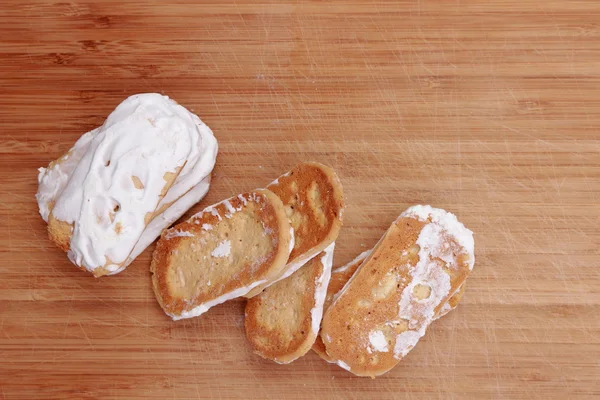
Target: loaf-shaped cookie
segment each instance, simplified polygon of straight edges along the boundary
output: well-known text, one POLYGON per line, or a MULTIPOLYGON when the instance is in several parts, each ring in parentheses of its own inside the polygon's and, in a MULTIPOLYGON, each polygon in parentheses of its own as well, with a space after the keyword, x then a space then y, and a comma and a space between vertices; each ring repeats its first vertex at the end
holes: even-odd
POLYGON ((291 275, 266 288, 262 293, 248 300, 245 312, 245 323, 246 335, 256 354, 279 363, 290 363, 308 352, 313 344, 319 332, 326 292, 331 273, 334 243, 332 243, 321 253, 291 275))
MULTIPOLYGON (((324 306, 324 310, 328 309, 335 296, 339 293, 365 259, 370 254, 371 249, 362 253, 353 260, 342 266, 333 270, 328 288, 324 306)), ((466 283, 463 283, 456 294, 452 296, 434 317, 434 321, 445 315, 449 312, 456 308, 464 293, 466 283)), ((318 335, 312 348, 312 350, 320 356, 324 360, 331 363, 334 362, 326 352, 325 346, 320 335, 318 335)))
POLYGON ((343 368, 359 376, 377 376, 389 371, 414 347, 436 315, 464 282, 474 265, 474 243, 472 233, 459 222, 453 214, 427 206, 414 206, 405 211, 391 226, 325 313, 322 324, 321 334, 328 356, 343 368))
POLYGON ((42 217, 48 222, 49 236, 59 247, 68 252, 72 262, 98 276, 120 272, 170 223, 187 211, 180 212, 184 203, 188 208, 206 194, 217 151, 217 143, 209 128, 196 116, 166 97, 158 94, 143 94, 130 97, 120 104, 100 127, 82 136, 69 152, 40 171, 37 197, 42 217), (169 207, 185 196, 178 207, 166 213, 169 207), (163 217, 155 222, 149 231, 145 230, 159 214, 163 217))
POLYGON ((284 279, 292 274, 336 240, 342 225, 344 205, 342 185, 336 173, 329 167, 316 162, 305 162, 297 166, 267 186, 269 190, 273 191, 282 201, 285 206, 287 215, 294 229, 295 243, 287 265, 280 276, 273 282, 268 282, 252 290, 246 297, 251 297, 259 293, 267 286, 278 280, 284 279))
POLYGON ((213 306, 234 298, 246 295, 253 288, 279 276, 286 263, 293 245, 293 232, 280 199, 269 190, 262 189, 236 196, 209 207, 189 219, 163 232, 154 252, 151 265, 152 281, 157 300, 167 315, 176 320, 200 315, 213 306))

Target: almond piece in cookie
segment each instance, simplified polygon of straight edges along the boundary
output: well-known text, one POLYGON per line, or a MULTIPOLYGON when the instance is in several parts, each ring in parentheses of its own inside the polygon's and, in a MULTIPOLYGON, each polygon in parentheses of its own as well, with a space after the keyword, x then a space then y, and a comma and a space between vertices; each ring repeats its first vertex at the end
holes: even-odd
POLYGON ((472 233, 449 212, 427 206, 415 206, 402 213, 385 234, 327 310, 323 319, 321 334, 327 353, 339 366, 359 376, 378 376, 390 370, 414 347, 436 315, 464 282, 474 266, 474 243, 472 233))
POLYGON ((294 247, 283 273, 273 282, 269 282, 252 290, 247 297, 251 297, 257 294, 270 284, 289 276, 335 241, 342 225, 344 204, 342 185, 336 173, 329 167, 316 162, 306 162, 299 165, 270 184, 266 188, 272 191, 282 200, 294 231, 294 247))
POLYGON ((263 189, 236 196, 209 207, 185 221, 163 232, 154 252, 151 267, 153 287, 158 301, 165 312, 175 320, 201 315, 213 306, 246 294, 253 288, 279 276, 286 263, 293 244, 293 234, 281 200, 271 191, 263 189))
POLYGON ((246 335, 256 354, 279 363, 289 363, 304 355, 309 351, 317 336, 319 330, 328 283, 330 278, 334 244, 333 242, 326 250, 309 261, 301 268, 285 279, 281 280, 265 289, 261 294, 250 299, 246 305, 245 318, 246 335))

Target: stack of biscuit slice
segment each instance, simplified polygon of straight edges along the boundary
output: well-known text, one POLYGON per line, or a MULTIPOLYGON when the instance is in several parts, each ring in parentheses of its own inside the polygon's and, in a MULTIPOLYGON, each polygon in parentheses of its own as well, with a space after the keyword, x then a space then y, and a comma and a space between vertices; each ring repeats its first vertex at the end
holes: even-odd
MULTIPOLYGON (((247 320, 252 320, 254 325, 246 324, 249 338, 259 334, 265 337, 283 336, 278 323, 268 328, 269 323, 279 317, 270 312, 266 321, 260 305, 270 296, 278 296, 278 288, 292 287, 296 289, 293 301, 289 293, 287 305, 302 304, 303 322, 298 324, 298 332, 289 333, 295 342, 302 342, 291 352, 299 357, 311 349, 320 325, 324 300, 331 270, 334 242, 341 228, 344 205, 342 187, 339 179, 331 168, 315 162, 308 162, 299 165, 264 188, 235 196, 209 207, 184 222, 164 231, 156 246, 151 265, 152 281, 156 296, 164 311, 175 320, 199 316, 213 306, 234 298, 248 297, 247 320), (304 320, 316 329, 304 329, 304 320)), ((272 359, 292 360, 273 355, 272 359)))
POLYGON ((413 206, 400 215, 373 249, 365 252, 349 263, 332 271, 333 249, 341 227, 344 207, 342 185, 332 169, 319 163, 302 163, 264 188, 239 195, 207 208, 186 221, 164 232, 157 245, 151 265, 152 279, 157 298, 164 311, 175 320, 201 315, 213 306, 233 298, 246 297, 245 324, 246 335, 255 353, 278 363, 289 363, 306 354, 311 348, 325 360, 336 364, 358 376, 378 376, 392 369, 417 343, 431 323, 456 307, 464 292, 466 279, 474 265, 474 245, 472 233, 449 212, 427 206, 413 206))
POLYGON ((208 207, 174 227, 164 230, 207 194, 218 148, 212 132, 198 117, 165 96, 153 93, 130 96, 111 113, 102 126, 83 135, 65 155, 40 170, 37 198, 41 216, 48 224, 49 237, 77 266, 98 276, 120 273, 160 234, 150 267, 156 299, 166 314, 175 320, 200 316, 214 306, 234 298, 247 298, 244 331, 255 353, 278 363, 291 363, 312 349, 326 361, 334 363, 356 375, 374 377, 388 372, 414 348, 431 324, 455 308, 465 292, 466 280, 474 266, 474 235, 452 213, 428 206, 411 206, 396 219, 372 250, 364 252, 346 265, 332 270, 334 247, 343 222, 344 199, 341 181, 330 167, 314 162, 302 163, 263 188, 240 194, 208 207))
POLYGON ((49 238, 61 249, 68 253, 68 257, 75 265, 92 273, 97 277, 121 272, 166 228, 204 197, 210 186, 210 175, 215 163, 218 147, 212 132, 197 116, 167 97, 154 93, 133 95, 123 101, 107 118, 103 125, 83 135, 68 152, 45 168, 40 168, 38 191, 36 195, 41 216, 48 224, 49 238))
POLYGON ((474 244, 472 232, 463 226, 453 214, 428 206, 414 206, 402 213, 371 251, 362 255, 356 260, 334 272, 334 281, 336 285, 331 288, 332 299, 323 318, 320 335, 321 341, 314 346, 314 350, 326 360, 335 363, 356 375, 374 377, 388 372, 414 348, 432 322, 456 307, 464 292, 465 282, 474 265, 474 244))

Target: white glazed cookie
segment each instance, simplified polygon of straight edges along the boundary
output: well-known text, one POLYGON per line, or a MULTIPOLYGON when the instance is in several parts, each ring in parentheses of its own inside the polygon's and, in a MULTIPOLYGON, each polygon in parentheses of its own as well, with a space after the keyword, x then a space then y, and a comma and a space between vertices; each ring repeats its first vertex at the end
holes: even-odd
MULTIPOLYGON (((371 249, 360 254, 355 259, 344 265, 333 270, 327 291, 324 307, 325 312, 330 305, 343 289, 346 284, 351 278, 362 263, 368 256, 371 252, 371 249)), ((464 294, 466 283, 463 283, 459 289, 434 316, 434 320, 439 319, 457 307, 464 294)), ((327 355, 326 350, 320 335, 318 335, 312 348, 322 359, 330 363, 335 362, 327 355)))
POLYGON ((42 217, 48 221, 49 236, 59 247, 68 252, 72 262, 98 276, 117 273, 122 270, 171 223, 206 194, 217 154, 217 142, 209 128, 195 115, 165 96, 157 94, 142 94, 129 97, 112 112, 102 126, 84 135, 67 154, 40 171, 37 197, 42 217))
POLYGON ((405 211, 392 225, 326 311, 322 323, 321 336, 328 356, 340 366, 359 376, 377 376, 389 371, 415 346, 437 314, 454 294, 458 292, 474 265, 474 243, 472 233, 449 212, 427 206, 414 206, 405 211))

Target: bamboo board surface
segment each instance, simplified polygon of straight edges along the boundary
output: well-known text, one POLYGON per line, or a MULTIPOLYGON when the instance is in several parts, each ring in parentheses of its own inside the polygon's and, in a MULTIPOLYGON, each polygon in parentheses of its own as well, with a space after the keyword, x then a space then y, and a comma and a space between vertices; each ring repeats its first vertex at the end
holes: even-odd
POLYGON ((600 395, 600 40, 600 6, 597 1, 433 0, 395 1, 195 1, 162 2, 82 1, 65 2, 0 0, 0 309, 0 399, 13 399, 326 398, 330 399, 411 398, 475 399, 596 398, 600 395), (119 276, 95 279, 71 266, 64 254, 50 244, 35 202, 37 168, 60 156, 83 133, 101 124, 110 111, 129 94, 160 91, 196 112, 213 130, 221 146, 209 195, 186 215, 233 194, 262 186, 301 161, 316 160, 333 166, 341 176, 346 196, 345 225, 337 242, 334 264, 339 266, 373 245, 398 214, 413 203, 431 204, 452 211, 476 234, 476 265, 460 307, 430 327, 427 336, 391 373, 375 380, 355 377, 311 353, 289 366, 280 366, 253 355, 243 333, 243 301, 228 302, 195 319, 173 322, 160 311, 151 289, 148 269, 152 246, 119 276))

